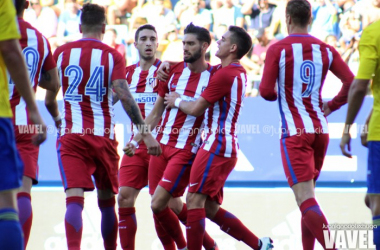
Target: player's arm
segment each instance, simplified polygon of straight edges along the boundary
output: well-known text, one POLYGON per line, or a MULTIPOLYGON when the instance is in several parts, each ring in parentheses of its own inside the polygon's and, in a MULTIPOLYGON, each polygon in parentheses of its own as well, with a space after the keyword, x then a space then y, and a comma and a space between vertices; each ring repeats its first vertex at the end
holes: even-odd
POLYGON ((46 38, 42 38, 46 41, 48 49, 48 53, 43 63, 41 74, 39 82, 39 86, 45 89, 52 91, 54 93, 59 91, 60 85, 57 66, 51 51, 50 45, 46 38))
POLYGON ((27 106, 29 113, 29 117, 34 124, 41 126, 41 133, 33 137, 33 143, 37 145, 41 144, 46 138, 46 126, 43 121, 39 113, 37 106, 35 102, 34 95, 30 82, 28 73, 23 55, 22 54, 20 45, 18 40, 14 39, 0 41, 0 52, 3 56, 4 62, 12 79, 15 84, 18 91, 23 98, 27 106))
POLYGON ((116 93, 116 92, 111 93, 113 94, 113 101, 112 105, 115 105, 119 100, 119 98, 117 94, 116 93))
POLYGON ((332 112, 338 109, 342 106, 347 103, 348 93, 350 89, 351 84, 354 78, 353 74, 346 63, 343 60, 339 54, 334 48, 330 47, 333 54, 333 60, 330 69, 333 73, 335 75, 340 79, 343 84, 340 91, 339 92, 331 101, 327 102, 328 103, 324 105, 325 116, 332 112))
POLYGON ((122 79, 117 79, 119 80, 115 80, 112 82, 114 90, 117 96, 121 102, 124 109, 127 113, 131 120, 137 127, 138 128, 140 133, 144 134, 147 132, 146 125, 141 115, 141 112, 132 95, 127 84, 126 80, 122 79))
POLYGON ((360 137, 361 139, 361 144, 366 147, 367 147, 367 143, 368 131, 369 124, 373 111, 373 110, 372 108, 368 116, 362 129, 360 137))
POLYGON ((211 104, 206 99, 201 96, 197 100, 193 101, 185 101, 181 99, 179 94, 175 92, 168 94, 165 97, 165 104, 167 108, 178 108, 185 113, 196 117, 203 115, 206 110, 211 104))
POLYGON ((112 82, 115 91, 122 104, 123 107, 126 112, 131 120, 137 127, 145 143, 148 148, 148 153, 153 155, 157 155, 157 156, 161 154, 161 150, 160 146, 150 133, 150 131, 143 119, 139 108, 130 92, 129 88, 125 79, 117 79, 112 82))
POLYGON ((212 104, 223 98, 231 89, 235 76, 230 74, 226 70, 220 69, 216 74, 212 76, 207 87, 198 99, 194 101, 183 101, 178 93, 171 93, 165 96, 165 103, 167 106, 167 108, 172 108, 176 107, 180 109, 185 113, 197 117, 203 115, 207 108, 212 104))
POLYGON ((59 87, 56 91, 47 90, 46 92, 45 99, 45 105, 48 111, 53 119, 55 123, 56 128, 59 128, 61 125, 61 116, 59 112, 58 104, 56 98, 57 95, 59 91, 59 87))
POLYGON ((43 71, 41 72, 41 76, 39 84, 40 87, 53 92, 53 93, 58 92, 58 91, 60 87, 59 81, 57 68, 56 67, 48 71, 43 71))
POLYGON ((269 101, 273 101, 277 100, 277 91, 275 90, 276 82, 278 78, 279 70, 279 62, 276 55, 274 50, 273 47, 270 47, 267 52, 264 66, 264 70, 262 80, 259 87, 260 94, 264 99, 269 101))
POLYGON ((348 157, 351 157, 351 155, 348 151, 351 151, 350 143, 351 137, 349 131, 362 105, 363 101, 368 89, 369 84, 376 70, 378 59, 376 39, 371 36, 371 33, 367 33, 364 30, 359 46, 360 58, 360 62, 357 76, 356 77, 350 88, 348 99, 348 107, 344 130, 341 141, 340 146, 342 154, 348 157), (346 151, 346 145, 348 150, 346 151))
MULTIPOLYGON (((158 124, 160 120, 165 109, 164 100, 165 99, 160 96, 159 95, 154 106, 152 110, 148 116, 146 117, 145 122, 147 125, 149 129, 155 128, 158 124)), ((137 142, 138 143, 141 141, 142 137, 140 134, 141 133, 139 133, 134 136, 133 140, 137 142)))

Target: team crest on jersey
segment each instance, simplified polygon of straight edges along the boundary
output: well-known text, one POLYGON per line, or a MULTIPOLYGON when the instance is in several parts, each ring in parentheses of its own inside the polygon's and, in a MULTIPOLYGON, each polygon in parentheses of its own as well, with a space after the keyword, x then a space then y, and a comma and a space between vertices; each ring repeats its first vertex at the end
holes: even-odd
POLYGON ((156 83, 156 78, 154 77, 150 78, 148 78, 147 81, 148 85, 152 87, 153 89, 155 87, 156 83))
POLYGON ((203 86, 201 92, 202 93, 205 91, 206 87, 207 86, 203 86))

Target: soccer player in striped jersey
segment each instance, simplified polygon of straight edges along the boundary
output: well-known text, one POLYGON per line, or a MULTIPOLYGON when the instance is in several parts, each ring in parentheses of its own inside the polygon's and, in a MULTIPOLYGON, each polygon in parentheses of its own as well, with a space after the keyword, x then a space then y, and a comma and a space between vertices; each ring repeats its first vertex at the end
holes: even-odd
POLYGON ((82 12, 80 29, 83 34, 83 38, 77 41, 66 44, 58 48, 54 54, 64 95, 64 115, 59 138, 57 142, 57 151, 62 180, 66 194, 66 206, 65 225, 68 249, 80 249, 82 230, 82 213, 84 202, 84 191, 90 191, 95 188, 91 177, 94 177, 98 195, 98 203, 102 217, 101 228, 105 249, 116 249, 118 223, 115 211, 115 199, 114 195, 118 193, 118 163, 119 159, 114 132, 113 107, 113 89, 130 119, 137 127, 142 136, 150 154, 159 155, 161 151, 158 143, 149 132, 141 115, 140 111, 129 90, 125 77, 125 60, 117 51, 101 42, 105 29, 105 9, 97 4, 84 4, 82 12))
POLYGON ((251 38, 244 29, 235 26, 231 26, 218 42, 218 50, 215 55, 221 59, 218 71, 212 76, 208 85, 199 98, 191 100, 182 98, 177 91, 165 96, 166 108, 177 109, 189 115, 201 117, 205 111, 205 139, 195 158, 191 171, 187 199, 188 207, 187 234, 188 248, 192 250, 201 250, 200 240, 203 236, 205 231, 205 216, 220 226, 222 230, 238 240, 242 241, 253 249, 272 249, 271 239, 267 238, 258 239, 241 221, 232 214, 220 207, 223 200, 223 188, 225 181, 237 162, 238 144, 237 136, 235 131, 238 119, 243 106, 247 78, 245 70, 238 61, 251 49, 252 43, 251 38))
POLYGON ((340 145, 343 154, 348 157, 351 157, 351 153, 346 150, 346 145, 351 152, 350 142, 351 138, 349 131, 361 106, 364 98, 367 93, 371 78, 372 82, 371 88, 373 93, 374 99, 373 109, 367 119, 365 129, 368 125, 368 135, 363 132, 362 139, 362 144, 368 147, 367 195, 366 196, 366 205, 371 209, 373 220, 373 237, 376 250, 380 250, 380 183, 379 181, 380 175, 380 88, 380 21, 377 21, 365 28, 360 39, 359 47, 360 57, 360 63, 358 72, 353 82, 349 92, 347 113, 345 127, 340 145))
MULTIPOLYGON (((144 187, 148 184, 148 169, 150 156, 147 152, 146 145, 142 141, 132 157, 123 156, 119 172, 119 193, 118 197, 119 213, 119 231, 121 246, 123 250, 135 250, 135 237, 137 229, 137 224, 135 214, 135 202, 140 191, 144 187)), ((144 120, 149 115, 157 98, 157 88, 155 84, 156 71, 161 63, 156 57, 156 51, 158 46, 156 28, 151 25, 147 24, 141 26, 136 30, 134 46, 137 48, 140 58, 139 63, 126 67, 126 77, 131 93, 139 107, 144 120)), ((139 132, 132 124, 132 135, 130 140, 134 139, 134 134, 139 132)))
POLYGON ((296 200, 302 214, 301 226, 302 230, 302 243, 304 249, 314 249, 315 238, 325 248, 325 244, 323 232, 323 226, 328 224, 326 219, 315 198, 315 183, 321 171, 329 140, 326 116, 338 109, 347 102, 348 91, 353 78, 353 74, 335 49, 308 34, 308 26, 311 22, 311 6, 307 0, 290 0, 286 8, 286 20, 289 36, 273 45, 268 50, 266 56, 263 76, 260 86, 260 92, 263 98, 270 101, 278 100, 281 124, 281 136, 280 140, 282 161, 287 180, 295 195, 296 200), (321 91, 326 75, 330 69, 343 83, 340 93, 328 102, 322 102, 321 91), (277 81, 277 90, 274 88, 277 81))
MULTIPOLYGON (((31 202, 31 190, 32 184, 38 184, 38 162, 39 146, 34 145, 31 141, 32 136, 37 132, 30 126, 31 122, 28 118, 28 112, 25 101, 21 97, 15 86, 14 82, 10 78, 8 86, 9 90, 9 98, 13 114, 13 118, 14 130, 16 138, 16 145, 24 165, 24 173, 22 186, 17 196, 20 222, 22 226, 24 235, 24 244, 26 249, 31 229, 33 216, 31 202)), ((59 123, 60 120, 57 101, 55 101, 55 97, 59 89, 59 84, 56 64, 53 59, 49 44, 46 38, 36 29, 22 19, 24 11, 28 7, 29 3, 24 0, 15 0, 18 23, 21 35, 20 44, 26 61, 33 90, 36 91, 37 85, 39 85, 52 93, 46 96, 52 98, 52 105, 48 106, 48 110, 52 116, 59 123)))
POLYGON ((7 69, 24 101, 28 110, 28 117, 32 124, 38 125, 40 133, 30 138, 35 145, 38 145, 46 139, 46 127, 38 111, 37 106, 34 100, 34 94, 30 82, 27 69, 18 40, 20 37, 16 19, 16 12, 12 0, 4 0, 0 2, 0 152, 1 171, 0 180, 0 249, 5 249, 20 250, 24 249, 22 230, 20 225, 17 211, 16 194, 22 184, 23 168, 23 164, 17 150, 15 141, 14 128, 12 124, 12 112, 9 100, 7 69))
MULTIPOLYGON (((171 238, 175 241, 178 249, 186 249, 186 241, 182 233, 177 217, 185 224, 187 220, 187 206, 178 198, 183 195, 188 183, 191 166, 200 143, 203 117, 196 117, 188 115, 177 109, 165 110, 164 99, 165 94, 175 91, 181 93, 182 97, 189 100, 198 98, 207 85, 215 69, 205 61, 205 54, 211 41, 210 32, 205 29, 191 24, 186 27, 183 43, 184 55, 184 61, 174 65, 170 71, 168 82, 159 82, 158 97, 155 106, 145 122, 155 128, 162 116, 162 122, 157 133, 156 139, 160 142, 163 153, 160 157, 151 157, 149 165, 149 191, 152 196, 152 209, 157 233, 166 250, 176 250, 171 238), (165 238, 165 232, 171 236, 165 238)), ((200 244, 204 246, 206 250, 218 249, 216 242, 206 233, 204 238, 200 240, 200 244)), ((139 141, 138 135, 134 140, 139 141)))

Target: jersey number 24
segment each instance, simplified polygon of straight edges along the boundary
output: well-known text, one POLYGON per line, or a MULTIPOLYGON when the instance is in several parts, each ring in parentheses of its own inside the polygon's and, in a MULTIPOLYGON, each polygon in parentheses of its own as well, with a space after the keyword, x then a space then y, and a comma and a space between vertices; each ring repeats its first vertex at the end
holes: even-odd
MULTIPOLYGON (((76 65, 70 65, 65 68, 64 75, 69 78, 68 87, 63 98, 67 101, 80 102, 84 99, 83 98, 82 94, 78 94, 78 85, 82 82, 83 76, 83 71, 81 67, 76 65)), ((93 96, 96 100, 96 102, 103 102, 103 97, 106 93, 106 89, 104 86, 104 66, 96 66, 91 74, 89 79, 86 84, 84 94, 89 96, 93 96)))

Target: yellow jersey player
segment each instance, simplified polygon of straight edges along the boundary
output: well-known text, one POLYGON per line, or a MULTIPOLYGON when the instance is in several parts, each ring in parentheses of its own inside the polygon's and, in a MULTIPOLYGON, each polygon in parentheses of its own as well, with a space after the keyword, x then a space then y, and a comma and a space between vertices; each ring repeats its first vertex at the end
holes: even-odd
POLYGON ((7 69, 21 95, 24 99, 29 112, 29 117, 32 123, 35 124, 40 132, 31 139, 37 145, 43 142, 46 138, 46 127, 42 120, 35 103, 28 74, 18 40, 20 36, 18 29, 15 8, 11 0, 2 0, 0 3, 0 153, 1 170, 0 181, 0 249, 19 250, 24 248, 21 228, 18 219, 16 200, 16 192, 21 185, 23 172, 23 165, 16 148, 15 139, 11 118, 12 114, 9 101, 7 69))
POLYGON ((346 144, 348 150, 351 151, 350 142, 351 138, 349 132, 350 128, 354 121, 356 116, 359 111, 371 80, 372 78, 372 83, 371 87, 374 99, 373 109, 366 122, 368 125, 368 134, 367 138, 362 138, 362 144, 368 147, 369 152, 368 157, 367 186, 366 204, 371 209, 373 218, 373 224, 377 226, 373 228, 374 238, 374 242, 377 250, 380 250, 380 182, 378 181, 380 177, 380 31, 380 20, 373 23, 364 30, 359 44, 360 60, 360 64, 358 72, 350 89, 348 103, 348 108, 345 127, 340 145, 343 154, 348 157, 351 157, 351 153, 346 150, 346 144))

